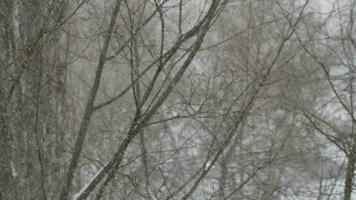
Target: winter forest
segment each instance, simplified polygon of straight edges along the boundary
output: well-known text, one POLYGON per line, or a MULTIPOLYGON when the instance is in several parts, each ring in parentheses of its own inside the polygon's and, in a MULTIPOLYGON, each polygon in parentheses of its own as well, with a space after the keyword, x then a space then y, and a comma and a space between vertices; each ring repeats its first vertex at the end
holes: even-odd
POLYGON ((0 200, 240 200, 356 200, 356 107, 355 103, 356 82, 356 0, 0 0, 0 200))

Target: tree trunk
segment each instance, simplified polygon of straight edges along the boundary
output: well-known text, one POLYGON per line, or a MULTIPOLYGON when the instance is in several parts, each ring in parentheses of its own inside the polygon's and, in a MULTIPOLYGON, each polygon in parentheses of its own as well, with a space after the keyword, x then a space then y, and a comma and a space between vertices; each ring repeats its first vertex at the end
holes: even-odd
POLYGON ((344 200, 351 200, 352 189, 354 176, 354 169, 355 163, 352 155, 348 157, 348 160, 346 172, 345 184, 344 193, 344 200))

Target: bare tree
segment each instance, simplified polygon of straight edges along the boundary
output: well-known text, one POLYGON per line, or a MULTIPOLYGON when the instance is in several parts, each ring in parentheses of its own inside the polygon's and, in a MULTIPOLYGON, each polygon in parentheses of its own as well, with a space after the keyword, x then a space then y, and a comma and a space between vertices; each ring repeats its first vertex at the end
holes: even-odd
POLYGON ((354 73, 354 1, 264 0, 235 1, 231 0, 112 0, 108 1, 92 0, 69 1, 65 0, 40 1, 0 0, 0 199, 206 199, 352 199, 355 165, 354 73))

